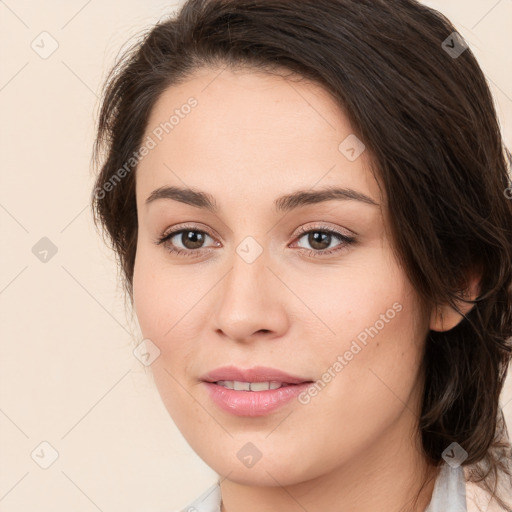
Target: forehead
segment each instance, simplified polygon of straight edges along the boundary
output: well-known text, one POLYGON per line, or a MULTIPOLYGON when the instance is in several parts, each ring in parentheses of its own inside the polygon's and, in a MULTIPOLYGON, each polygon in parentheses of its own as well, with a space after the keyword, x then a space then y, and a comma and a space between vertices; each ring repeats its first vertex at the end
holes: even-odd
POLYGON ((354 133, 349 120, 327 91, 316 84, 250 70, 204 69, 198 71, 182 84, 170 87, 162 93, 152 109, 144 135, 153 139, 156 145, 140 162, 137 171, 137 193, 147 196, 154 188, 167 184, 185 185, 209 190, 213 195, 224 195, 228 190, 237 191, 240 197, 258 193, 276 195, 275 190, 282 192, 297 188, 337 185, 357 187, 364 193, 379 198, 377 185, 369 170, 369 157, 366 150, 354 161, 349 161, 339 148, 340 143, 354 133))

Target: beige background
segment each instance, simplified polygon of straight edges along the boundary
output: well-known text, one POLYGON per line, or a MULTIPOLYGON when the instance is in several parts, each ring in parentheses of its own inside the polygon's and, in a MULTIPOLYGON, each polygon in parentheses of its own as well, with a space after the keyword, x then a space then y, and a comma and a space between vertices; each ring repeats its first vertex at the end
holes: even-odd
MULTIPOLYGON (((178 510, 215 481, 215 475, 189 448, 165 411, 149 375, 132 353, 131 332, 140 341, 136 324, 125 311, 113 257, 94 230, 88 205, 92 181, 90 161, 100 86, 118 51, 131 37, 177 7, 171 2, 126 0, 122 2, 85 0, 36 2, 9 0, 0 3, 2 44, 0 77, 1 139, 2 170, 0 192, 0 221, 2 241, 2 264, 0 269, 1 333, 0 380, 0 511, 46 510, 84 512, 178 510), (40 238, 49 237, 58 252, 44 264, 31 251, 40 238), (30 45, 49 50, 53 40, 59 44, 56 52, 44 59, 30 45), (38 465, 50 461, 52 449, 42 445, 45 440, 59 453, 55 462, 45 470, 38 465)), ((448 15, 471 47, 489 80, 497 105, 507 145, 512 149, 512 0, 452 0, 424 2, 448 15)), ((508 422, 512 426, 512 381, 510 377, 502 401, 508 422)))

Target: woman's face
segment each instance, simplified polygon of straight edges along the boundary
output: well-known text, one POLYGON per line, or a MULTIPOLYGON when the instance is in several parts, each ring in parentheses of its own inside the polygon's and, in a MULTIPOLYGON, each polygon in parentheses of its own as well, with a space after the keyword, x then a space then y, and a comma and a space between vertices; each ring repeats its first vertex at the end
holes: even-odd
POLYGON ((216 472, 238 482, 265 485, 291 485, 364 461, 375 464, 381 457, 402 453, 397 444, 414 436, 421 397, 420 361, 429 319, 421 312, 415 292, 393 253, 385 226, 386 204, 369 169, 369 153, 355 137, 348 120, 325 91, 319 87, 253 71, 202 70, 184 84, 165 90, 151 113, 144 140, 148 150, 137 168, 136 189, 139 229, 134 275, 134 306, 143 335, 161 351, 151 366, 158 390, 169 413, 193 449, 216 472), (276 382, 275 387, 291 379, 278 373, 295 376, 300 383, 263 391, 265 384, 250 386, 247 382, 276 382), (187 190, 208 195, 216 210, 209 209, 203 196, 191 195, 187 190), (155 242, 172 231, 182 231, 160 244, 155 242), (347 190, 327 197, 322 191, 336 188, 347 190), (224 367, 233 367, 241 373, 225 372, 224 367), (215 384, 207 381, 241 381, 215 384))

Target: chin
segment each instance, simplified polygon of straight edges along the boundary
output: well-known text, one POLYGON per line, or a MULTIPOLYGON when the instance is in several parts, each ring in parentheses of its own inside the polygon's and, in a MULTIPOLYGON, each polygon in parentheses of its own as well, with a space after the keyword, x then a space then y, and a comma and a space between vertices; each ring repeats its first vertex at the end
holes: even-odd
POLYGON ((290 473, 290 461, 282 465, 271 464, 266 466, 261 459, 256 466, 249 468, 238 467, 230 462, 217 467, 211 468, 224 478, 241 485, 269 487, 286 486, 297 484, 308 479, 307 475, 300 475, 295 473, 290 473))

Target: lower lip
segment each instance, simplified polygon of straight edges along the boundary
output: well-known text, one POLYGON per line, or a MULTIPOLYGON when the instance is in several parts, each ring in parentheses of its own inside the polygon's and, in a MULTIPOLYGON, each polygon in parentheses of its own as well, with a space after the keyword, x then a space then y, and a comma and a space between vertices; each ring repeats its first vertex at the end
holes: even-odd
POLYGON ((262 416, 270 413, 283 406, 310 386, 311 382, 285 386, 274 390, 260 391, 238 391, 229 389, 214 383, 204 382, 213 401, 223 410, 238 416, 262 416))

